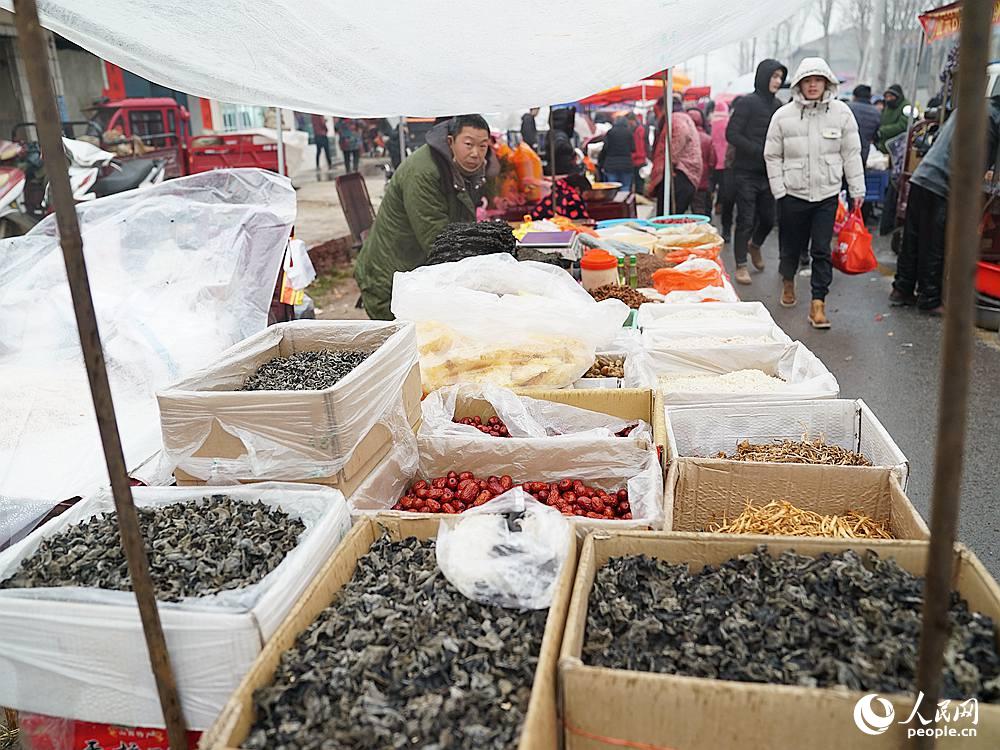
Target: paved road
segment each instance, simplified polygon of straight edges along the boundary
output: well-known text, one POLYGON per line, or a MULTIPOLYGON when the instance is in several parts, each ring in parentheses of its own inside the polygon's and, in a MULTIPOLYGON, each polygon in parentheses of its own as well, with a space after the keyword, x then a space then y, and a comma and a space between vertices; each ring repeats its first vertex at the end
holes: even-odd
MULTIPOLYGON (((941 321, 924 316, 914 310, 890 307, 887 300, 896 258, 882 239, 875 244, 881 264, 880 272, 852 278, 837 272, 827 302, 833 329, 824 332, 812 330, 807 321, 808 279, 798 278, 799 305, 787 310, 778 304, 777 235, 774 231, 765 246, 766 271, 753 274, 753 286, 737 288, 743 299, 764 301, 778 324, 794 339, 801 340, 817 354, 838 379, 843 397, 861 397, 866 401, 907 456, 912 466, 907 493, 929 524, 940 372, 939 353, 942 330, 941 321)), ((994 576, 1000 577, 1000 397, 1000 342, 996 334, 978 333, 972 367, 968 434, 966 447, 959 537, 974 550, 994 576)), ((732 256, 728 246, 724 254, 731 270, 732 256)))

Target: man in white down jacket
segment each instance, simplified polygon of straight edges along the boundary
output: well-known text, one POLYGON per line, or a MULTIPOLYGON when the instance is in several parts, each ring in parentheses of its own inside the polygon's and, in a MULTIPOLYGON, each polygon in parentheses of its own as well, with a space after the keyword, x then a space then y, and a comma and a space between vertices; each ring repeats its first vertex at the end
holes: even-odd
POLYGON ((804 59, 791 79, 792 101, 778 109, 771 120, 766 139, 764 155, 771 190, 778 203, 780 263, 779 271, 783 281, 781 304, 789 308, 796 304, 795 279, 800 257, 809 246, 812 260, 810 322, 814 328, 828 329, 830 325, 825 309, 825 300, 832 280, 831 243, 840 190, 845 174, 853 204, 859 208, 866 192, 857 123, 848 105, 836 99, 838 81, 825 61, 816 57, 804 59))

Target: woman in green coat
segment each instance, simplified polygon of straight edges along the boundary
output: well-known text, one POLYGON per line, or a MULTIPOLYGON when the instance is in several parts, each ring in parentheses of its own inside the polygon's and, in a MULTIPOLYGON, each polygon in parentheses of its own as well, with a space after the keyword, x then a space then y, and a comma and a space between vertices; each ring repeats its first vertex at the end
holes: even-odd
POLYGON ((426 263, 433 242, 448 223, 475 221, 477 207, 486 193, 487 180, 498 173, 499 167, 490 147, 489 125, 480 115, 460 115, 437 125, 428 132, 425 144, 403 161, 390 180, 372 228, 361 249, 354 274, 359 285, 365 310, 371 319, 392 320, 390 306, 393 275, 396 271, 410 271, 426 263))

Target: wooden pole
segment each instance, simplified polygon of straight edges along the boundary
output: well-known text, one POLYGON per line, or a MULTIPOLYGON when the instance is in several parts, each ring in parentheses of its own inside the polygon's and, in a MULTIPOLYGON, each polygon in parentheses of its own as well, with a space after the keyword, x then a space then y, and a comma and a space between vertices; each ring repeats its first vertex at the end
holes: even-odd
MULTIPOLYGON (((986 111, 985 82, 994 0, 966 0, 962 6, 957 93, 956 129, 951 142, 951 174, 946 236, 946 267, 944 333, 942 342, 937 441, 931 515, 931 539, 927 565, 916 689, 925 695, 920 707, 922 717, 933 721, 941 691, 943 655, 949 634, 949 608, 959 507, 974 326, 974 278, 978 254, 984 168, 986 111)), ((934 737, 916 737, 916 748, 934 748, 934 737)))
POLYGON ((14 0, 15 20, 19 44, 25 65, 36 117, 38 137, 43 153, 81 344, 116 509, 118 525, 151 661, 171 750, 187 750, 186 730, 148 568, 148 563, 135 509, 120 439, 83 252, 82 239, 61 138, 60 120, 50 74, 45 35, 39 21, 36 0, 14 0))

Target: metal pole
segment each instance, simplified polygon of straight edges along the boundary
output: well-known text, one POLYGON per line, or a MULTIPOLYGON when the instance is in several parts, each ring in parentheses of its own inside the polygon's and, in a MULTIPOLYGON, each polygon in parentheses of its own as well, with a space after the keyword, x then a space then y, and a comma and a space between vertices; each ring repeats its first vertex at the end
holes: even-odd
POLYGON ((283 140, 282 108, 276 106, 275 110, 277 117, 276 127, 277 137, 277 147, 278 173, 282 175, 286 175, 285 162, 285 156, 283 140))
MULTIPOLYGON (((986 124, 985 78, 990 40, 993 0, 966 0, 962 6, 957 93, 956 130, 952 139, 950 193, 956 199, 949 201, 946 234, 946 267, 944 333, 942 342, 937 439, 931 515, 931 536, 926 574, 916 689, 924 694, 922 717, 933 721, 941 691, 943 652, 949 636, 949 607, 960 496, 974 325, 974 275, 978 255, 984 166, 986 161, 984 129, 986 124)), ((917 748, 934 748, 934 737, 917 737, 917 748)))
POLYGON ((671 158, 672 115, 673 109, 673 68, 666 68, 664 74, 664 113, 665 117, 664 130, 664 177, 662 182, 664 199, 664 213, 673 214, 672 205, 673 196, 672 183, 673 178, 671 158))
POLYGON ((917 90, 919 77, 919 70, 922 58, 923 49, 926 42, 925 33, 921 25, 920 38, 918 46, 916 60, 914 67, 913 84, 911 89, 912 95, 910 102, 910 114, 908 120, 908 134, 912 128, 915 120, 916 112, 917 90))
POLYGON ((552 181, 551 194, 554 207, 555 203, 556 166, 555 155, 555 144, 554 109, 550 104, 549 109, 549 124, 548 141, 550 169, 552 181))
POLYGON ((38 136, 45 163, 83 354, 112 490, 121 538, 145 636, 171 750, 187 750, 185 724, 159 616, 144 545, 133 501, 119 434, 83 252, 83 245, 62 144, 60 122, 46 51, 45 33, 39 22, 36 0, 14 0, 15 20, 19 44, 25 65, 36 116, 38 136))

